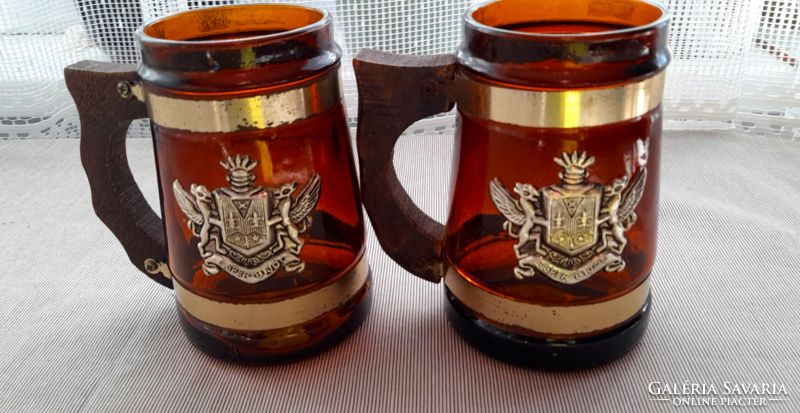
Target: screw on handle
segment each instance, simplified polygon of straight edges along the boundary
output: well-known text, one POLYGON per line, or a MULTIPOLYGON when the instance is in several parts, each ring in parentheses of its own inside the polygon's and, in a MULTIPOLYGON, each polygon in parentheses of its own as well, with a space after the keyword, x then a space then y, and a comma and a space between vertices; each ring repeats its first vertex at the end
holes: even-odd
POLYGON ((162 221, 150 207, 135 182, 127 161, 125 142, 128 127, 133 120, 148 117, 142 97, 135 66, 101 62, 84 61, 65 68, 65 81, 78 109, 81 127, 81 160, 90 183, 93 205, 96 214, 122 244, 133 264, 152 279, 172 289, 171 275, 167 264, 167 249, 162 221))
POLYGON ((454 55, 422 56, 404 56, 367 49, 358 53, 353 62, 359 90, 359 105, 357 137, 362 200, 381 246, 390 257, 410 273, 437 284, 443 275, 442 243, 445 231, 444 226, 428 216, 415 205, 398 180, 393 163, 394 146, 402 133, 416 121, 452 109, 454 104, 446 95, 447 85, 455 76, 456 61, 454 55))

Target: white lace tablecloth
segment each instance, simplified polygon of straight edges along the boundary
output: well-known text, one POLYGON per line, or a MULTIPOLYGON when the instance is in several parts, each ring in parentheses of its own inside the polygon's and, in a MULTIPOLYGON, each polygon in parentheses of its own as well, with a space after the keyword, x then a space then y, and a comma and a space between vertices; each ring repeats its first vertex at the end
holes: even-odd
MULTIPOLYGON (((444 316, 443 287, 415 279, 387 258, 369 231, 369 257, 374 273, 374 308, 364 325, 340 346, 311 360, 275 367, 245 367, 217 361, 192 348, 180 330, 171 291, 150 281, 130 264, 120 244, 93 214, 87 181, 79 161, 78 140, 0 141, 0 412, 35 412, 184 411, 192 412, 301 411, 372 412, 596 411, 607 412, 679 411, 798 412, 800 404, 800 143, 714 132, 668 132, 664 141, 658 259, 653 276, 654 312, 644 340, 631 354, 611 364, 584 372, 550 373, 524 370, 490 359, 469 346, 448 326, 444 316), (767 407, 674 406, 676 396, 700 404, 703 398, 766 398, 767 407), (695 383, 715 386, 719 395, 659 396, 647 391, 657 382, 660 387, 695 383), (786 395, 724 395, 726 382, 730 388, 739 383, 784 385, 786 395)), ((449 136, 404 137, 394 157, 402 181, 423 209, 440 221, 445 219, 452 140, 449 136)), ((128 140, 129 156, 134 174, 152 204, 158 202, 151 141, 128 140)))

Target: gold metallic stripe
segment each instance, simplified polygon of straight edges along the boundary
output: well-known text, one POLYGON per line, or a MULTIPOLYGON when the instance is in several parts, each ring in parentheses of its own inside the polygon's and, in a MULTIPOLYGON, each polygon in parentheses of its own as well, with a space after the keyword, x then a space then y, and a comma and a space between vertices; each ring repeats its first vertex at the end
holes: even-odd
POLYGON ((633 317, 644 305, 649 293, 649 278, 634 290, 622 296, 600 303, 577 306, 546 306, 521 302, 493 294, 471 283, 450 266, 445 276, 445 283, 455 297, 473 311, 492 321, 507 325, 521 327, 535 332, 564 335, 588 333, 613 327, 633 317))
POLYGON ((224 328, 237 330, 261 331, 288 327, 304 323, 335 309, 354 295, 365 285, 369 270, 368 260, 364 256, 354 268, 331 284, 310 293, 292 299, 271 303, 247 304, 237 304, 220 302, 203 297, 188 291, 173 278, 173 283, 176 297, 181 306, 193 316, 201 321, 224 328))
POLYGON ((459 109, 470 117, 526 127, 557 128, 570 128, 596 126, 620 122, 641 116, 655 108, 661 103, 663 92, 665 73, 661 73, 642 81, 621 86, 600 89, 565 91, 536 91, 508 88, 471 81, 465 81, 470 92, 458 104, 459 109))
POLYGON ((338 71, 310 85, 272 94, 226 100, 187 100, 157 95, 146 91, 145 98, 150 118, 156 124, 163 127, 194 132, 215 132, 222 133, 246 130, 273 128, 298 121, 323 112, 338 104, 343 97, 338 71))

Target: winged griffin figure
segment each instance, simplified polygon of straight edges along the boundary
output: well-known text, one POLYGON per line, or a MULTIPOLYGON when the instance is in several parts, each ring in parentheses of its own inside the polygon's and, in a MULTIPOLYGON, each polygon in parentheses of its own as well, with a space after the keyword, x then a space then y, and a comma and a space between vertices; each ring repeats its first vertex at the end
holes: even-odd
POLYGON ((615 179, 607 186, 585 181, 589 176, 587 169, 596 160, 585 153, 580 154, 576 151, 571 154, 563 153, 562 157, 553 160, 564 169, 559 174, 562 183, 538 189, 530 184, 515 183, 513 191, 520 196, 516 199, 497 178, 490 182, 489 190, 492 201, 500 213, 506 218, 502 228, 513 238, 519 240, 513 248, 519 263, 514 271, 518 278, 531 277, 538 271, 553 280, 566 284, 574 284, 587 279, 599 271, 621 271, 626 265, 621 255, 627 243, 625 232, 633 226, 637 218, 634 210, 643 196, 648 169, 644 165, 629 183, 627 176, 615 179))
POLYGON ((227 177, 230 187, 224 187, 209 191, 205 186, 192 184, 187 192, 177 179, 173 184, 173 190, 177 203, 186 216, 188 229, 199 239, 197 247, 204 261, 203 268, 206 275, 214 275, 223 270, 246 283, 255 283, 265 280, 280 270, 302 271, 306 264, 298 257, 305 242, 299 236, 312 225, 310 213, 314 210, 320 197, 321 183, 318 175, 314 174, 297 196, 291 197, 299 185, 292 180, 275 188, 252 185, 256 178, 252 171, 259 163, 246 156, 242 157, 237 154, 236 158, 228 157, 221 165, 229 172, 227 177))

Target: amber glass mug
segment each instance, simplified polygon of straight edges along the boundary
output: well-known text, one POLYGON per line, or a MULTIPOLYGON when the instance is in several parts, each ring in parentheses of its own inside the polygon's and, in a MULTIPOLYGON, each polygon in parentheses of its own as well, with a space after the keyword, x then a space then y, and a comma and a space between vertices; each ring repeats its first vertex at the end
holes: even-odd
POLYGON ((667 46, 668 14, 657 4, 633 0, 501 0, 472 8, 464 17, 463 42, 455 56, 410 57, 365 50, 354 60, 360 95, 358 141, 363 202, 383 249, 410 273, 434 282, 444 279, 449 322, 466 340, 489 355, 515 364, 542 369, 564 369, 590 367, 616 359, 632 349, 642 336, 650 313, 649 277, 655 261, 664 73, 670 57, 667 46), (392 151, 398 136, 415 121, 451 109, 456 103, 458 111, 448 219, 444 226, 432 220, 415 206, 397 180, 392 163, 392 151))
POLYGON ((95 212, 120 240, 134 265, 161 284, 174 289, 182 327, 193 344, 212 355, 231 360, 281 362, 308 356, 333 344, 354 330, 364 319, 369 308, 370 273, 365 253, 365 240, 361 204, 339 76, 341 50, 333 41, 331 16, 323 10, 285 5, 222 6, 176 14, 146 24, 137 32, 143 60, 138 67, 85 61, 66 69, 66 81, 80 112, 82 134, 81 155, 91 186, 95 212), (125 134, 132 119, 150 118, 153 133, 163 221, 149 208, 132 177, 125 156, 125 134))

